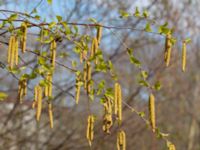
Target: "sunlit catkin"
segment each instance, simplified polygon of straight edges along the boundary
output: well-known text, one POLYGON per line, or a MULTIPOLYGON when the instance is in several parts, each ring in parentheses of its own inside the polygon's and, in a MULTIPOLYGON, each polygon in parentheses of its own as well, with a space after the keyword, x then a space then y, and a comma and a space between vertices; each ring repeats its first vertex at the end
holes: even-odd
POLYGON ((52 74, 50 73, 48 73, 45 78, 45 80, 46 80, 48 84, 45 86, 45 90, 44 91, 45 97, 52 97, 52 74))
POLYGON ((102 34, 102 26, 100 24, 97 28, 97 35, 96 36, 98 45, 99 45, 101 40, 102 34))
POLYGON ((53 121, 53 115, 52 104, 50 102, 48 105, 48 112, 49 116, 50 128, 53 128, 54 124, 53 121))
POLYGON ((42 108, 42 87, 41 86, 37 86, 37 107, 36 116, 36 120, 39 121, 40 119, 42 108))
POLYGON ((186 66, 186 52, 187 54, 186 49, 186 43, 187 42, 183 41, 182 46, 182 71, 185 72, 186 66))
POLYGON ((7 61, 10 66, 11 58, 11 57, 12 53, 11 55, 12 51, 12 46, 13 48, 12 44, 13 46, 13 40, 14 36, 10 36, 8 48, 8 52, 7 61))
POLYGON ((14 49, 15 57, 15 65, 18 65, 18 41, 16 37, 15 44, 15 51, 14 49))
POLYGON ((76 78, 76 87, 75 85, 76 89, 76 98, 75 96, 76 104, 80 103, 79 102, 80 94, 81 85, 78 78, 77 80, 76 78))
POLYGON ((87 126, 86 137, 90 146, 91 146, 94 136, 94 116, 93 115, 89 115, 87 121, 87 126))
POLYGON ((114 114, 117 115, 118 109, 118 85, 120 84, 116 83, 115 82, 114 89, 114 114))
POLYGON ((164 58, 166 66, 168 67, 170 62, 171 54, 172 47, 171 38, 171 33, 168 33, 166 36, 165 47, 165 51, 164 58))
POLYGON ((118 120, 118 124, 120 125, 122 120, 122 99, 121 86, 117 83, 115 83, 114 92, 114 114, 117 115, 118 120))
POLYGON ((168 146, 168 150, 176 150, 175 145, 171 143, 168 143, 167 146, 168 146))
POLYGON ((153 94, 151 93, 149 97, 149 118, 150 124, 152 128, 152 130, 154 133, 156 128, 155 113, 155 98, 153 94))
POLYGON ((103 123, 103 127, 102 127, 104 132, 110 134, 110 128, 111 128, 113 124, 112 115, 112 103, 110 98, 106 98, 104 104, 104 114, 103 123))
POLYGON ((26 46, 27 36, 27 27, 26 23, 22 23, 21 28, 22 35, 21 40, 21 47, 23 54, 26 50, 26 46))
POLYGON ((55 40, 54 39, 51 43, 50 47, 51 51, 51 59, 52 67, 55 68, 56 54, 56 49, 57 45, 55 40))
POLYGON ((87 88, 87 62, 85 62, 83 72, 83 74, 84 86, 85 91, 87 88))
POLYGON ((117 137, 117 150, 126 150, 126 136, 125 132, 121 130, 121 131, 118 132, 117 137))
POLYGON ((89 94, 91 90, 91 83, 90 85, 91 77, 91 66, 90 62, 87 62, 87 94, 89 94))

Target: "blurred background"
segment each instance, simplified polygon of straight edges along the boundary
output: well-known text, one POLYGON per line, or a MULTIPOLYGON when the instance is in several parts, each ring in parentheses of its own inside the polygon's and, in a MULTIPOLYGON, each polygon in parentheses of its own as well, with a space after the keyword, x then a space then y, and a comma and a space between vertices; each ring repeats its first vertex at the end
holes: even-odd
MULTIPOLYGON (((0 13, 1 18, 7 17, 12 13, 1 11, 2 10, 9 10, 30 13, 35 7, 42 20, 51 21, 56 20, 56 15, 62 16, 63 20, 68 22, 91 23, 88 19, 93 18, 104 25, 136 28, 140 29, 145 27, 146 20, 130 17, 122 19, 118 11, 122 10, 134 14, 136 6, 141 11, 146 9, 149 13, 150 17, 154 19, 156 23, 162 25, 167 21, 170 28, 174 29, 174 36, 178 39, 176 46, 173 47, 170 66, 166 68, 163 61, 164 53, 164 46, 165 38, 158 34, 153 34, 142 32, 135 30, 103 29, 103 35, 100 47, 103 52, 104 57, 111 60, 123 90, 123 100, 138 111, 144 111, 148 115, 148 90, 140 86, 137 81, 139 69, 130 64, 129 58, 126 52, 127 47, 133 48, 136 56, 141 61, 143 68, 149 72, 148 82, 153 83, 158 79, 161 83, 161 90, 155 93, 156 101, 156 111, 157 125, 162 132, 169 133, 169 138, 176 146, 177 150, 200 150, 200 108, 199 94, 200 92, 199 70, 200 64, 199 39, 199 25, 200 1, 196 0, 184 0, 180 1, 176 0, 114 0, 53 0, 52 5, 48 5, 46 0, 0 0, 0 13), (181 45, 180 41, 188 37, 193 41, 188 47, 187 64, 186 72, 182 74, 181 67, 181 45)), ((48 118, 48 111, 46 105, 44 106, 40 123, 37 123, 35 119, 35 112, 31 107, 33 96, 33 87, 39 80, 31 80, 29 83, 29 93, 23 104, 19 104, 17 98, 18 82, 15 77, 4 68, 0 68, 0 90, 8 94, 8 98, 4 101, 0 101, 0 149, 18 150, 85 150, 90 149, 85 136, 86 130, 88 111, 88 103, 86 95, 82 90, 79 105, 75 105, 74 96, 74 91, 75 78, 74 73, 70 71, 61 65, 57 65, 53 81, 54 83, 53 91, 54 97, 53 101, 54 105, 54 128, 50 130, 48 118)), ((125 106, 123 106, 123 122, 122 127, 125 131, 127 135, 127 150, 165 150, 167 148, 163 140, 156 138, 142 120, 142 119, 132 112, 125 106)), ((95 124, 94 142, 91 149, 96 150, 112 150, 116 149, 116 132, 118 128, 116 125, 111 129, 111 135, 106 135, 102 130, 102 125, 103 107, 100 103, 100 97, 95 97, 94 101, 90 106, 92 111, 97 117, 95 124)), ((58 57, 57 61, 63 64, 72 67, 71 60, 79 58, 73 52, 73 43, 63 39, 58 45, 58 57), (63 56, 63 51, 67 54, 63 56)), ((7 45, 9 34, 1 34, 6 30, 3 28, 0 29, 1 52, 0 59, 2 63, 6 64, 7 56, 7 45)), ((37 42, 38 30, 34 28, 28 29, 28 38, 27 47, 32 50, 36 50, 41 48, 37 42)), ((23 59, 22 64, 27 67, 25 72, 31 72, 32 68, 37 67, 37 59, 35 55, 28 52, 22 55, 23 59)), ((111 87, 114 85, 109 76, 104 73, 94 74, 94 80, 105 79, 107 87, 111 87)), ((82 34, 94 35, 92 27, 77 27, 82 34)))

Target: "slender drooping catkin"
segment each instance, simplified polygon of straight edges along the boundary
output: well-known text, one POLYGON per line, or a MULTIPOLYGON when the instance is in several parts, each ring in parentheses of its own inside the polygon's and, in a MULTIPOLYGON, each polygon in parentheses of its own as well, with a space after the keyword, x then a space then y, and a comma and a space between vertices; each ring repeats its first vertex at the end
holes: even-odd
POLYGON ((91 88, 90 79, 91 81, 91 66, 90 62, 87 62, 87 94, 90 94, 91 88))
POLYGON ((103 131, 106 133, 110 134, 110 128, 111 128, 113 124, 112 115, 112 104, 111 99, 106 97, 105 101, 103 105, 104 105, 104 111, 103 126, 103 131))
POLYGON ((165 51, 164 58, 166 66, 168 67, 170 62, 171 54, 172 47, 171 38, 171 33, 168 33, 166 36, 165 47, 165 51))
POLYGON ((26 23, 22 23, 21 28, 22 35, 21 40, 21 46, 22 52, 23 54, 26 50, 26 46, 27 36, 27 27, 26 23))
POLYGON ((45 92, 44 92, 46 97, 52 97, 52 74, 50 73, 48 73, 45 78, 48 83, 45 87, 45 92))
POLYGON ((75 84, 76 90, 76 98, 75 96, 76 104, 80 103, 79 102, 80 94, 81 85, 79 81, 80 81, 79 77, 77 77, 76 82, 76 86, 75 84))
POLYGON ((87 121, 87 126, 86 137, 90 146, 91 146, 94 136, 94 116, 93 115, 89 115, 87 121))
POLYGON ((154 133, 156 128, 155 113, 155 98, 153 94, 151 93, 149 97, 149 118, 150 124, 152 128, 152 130, 154 133))
POLYGON ((26 96, 27 92, 27 83, 26 79, 21 79, 23 80, 19 80, 18 87, 18 96, 20 103, 22 103, 25 96, 26 96))
POLYGON ((84 87, 85 91, 87 88, 87 62, 85 62, 84 67, 83 73, 84 87))
POLYGON ((182 46, 182 71, 185 72, 186 66, 186 52, 187 54, 186 49, 186 43, 187 42, 183 41, 182 46))
POLYGON ((56 54, 56 49, 57 45, 55 40, 54 39, 51 43, 50 47, 51 51, 51 59, 52 67, 55 68, 56 54))
POLYGON ((14 65, 18 65, 18 40, 16 36, 12 35, 9 40, 8 55, 8 59, 7 59, 9 66, 10 69, 13 69, 14 65))
POLYGON ((38 97, 38 86, 35 86, 34 89, 34 99, 32 105, 33 110, 35 108, 38 97))
POLYGON ((96 36, 98 45, 99 45, 101 40, 102 34, 102 26, 100 24, 97 29, 97 35, 96 36))
POLYGON ((121 130, 121 131, 118 132, 117 137, 117 150, 126 150, 126 136, 125 132, 121 130))
POLYGON ((42 93, 42 87, 38 85, 37 88, 37 109, 36 116, 36 120, 39 121, 40 119, 42 108, 42 95, 43 91, 42 93))
POLYGON ((122 99, 121 86, 117 83, 115 83, 114 96, 114 114, 117 115, 118 119, 118 123, 120 126, 122 119, 122 99))
POLYGON ((53 115, 52 104, 50 102, 48 105, 48 110, 49 118, 50 126, 52 129, 54 125, 53 120, 53 115))

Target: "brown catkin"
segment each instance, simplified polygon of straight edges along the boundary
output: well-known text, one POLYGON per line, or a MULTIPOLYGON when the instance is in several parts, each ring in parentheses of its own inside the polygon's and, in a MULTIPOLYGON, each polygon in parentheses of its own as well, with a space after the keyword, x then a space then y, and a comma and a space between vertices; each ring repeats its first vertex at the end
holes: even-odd
POLYGON ((149 118, 150 124, 152 128, 152 130, 154 133, 156 128, 155 113, 155 98, 153 94, 151 93, 149 97, 149 118))
POLYGON ((54 124, 53 121, 53 117, 52 104, 50 102, 48 105, 48 112, 49 116, 50 128, 53 128, 54 124))
POLYGON ((165 63, 167 67, 169 66, 171 55, 172 44, 171 41, 171 33, 169 33, 166 35, 165 48, 165 63))
POLYGON ((36 116, 36 120, 39 121, 40 119, 42 108, 42 88, 43 87, 39 86, 37 88, 37 97, 38 95, 37 100, 37 109, 36 116))
POLYGON ((98 45, 99 45, 101 40, 102 34, 102 26, 100 24, 97 29, 97 37, 96 35, 98 45))
POLYGON ((34 89, 34 100, 32 104, 32 108, 36 108, 35 107, 38 97, 38 86, 35 86, 34 89))
POLYGON ((26 49, 27 33, 27 27, 26 23, 22 23, 21 28, 22 34, 21 41, 21 45, 22 53, 25 53, 26 49))
POLYGON ((121 131, 118 132, 117 137, 117 150, 126 150, 126 136, 125 132, 121 130, 121 131))
POLYGON ((185 72, 186 66, 186 52, 187 54, 186 49, 186 43, 187 42, 183 41, 182 46, 182 71, 185 72))
POLYGON ((22 103, 24 98, 27 94, 27 83, 26 79, 21 79, 23 80, 19 80, 18 87, 18 96, 20 103, 22 103))
POLYGON ((91 146, 94 136, 94 116, 93 115, 89 115, 87 121, 87 126, 86 137, 90 146, 91 146))

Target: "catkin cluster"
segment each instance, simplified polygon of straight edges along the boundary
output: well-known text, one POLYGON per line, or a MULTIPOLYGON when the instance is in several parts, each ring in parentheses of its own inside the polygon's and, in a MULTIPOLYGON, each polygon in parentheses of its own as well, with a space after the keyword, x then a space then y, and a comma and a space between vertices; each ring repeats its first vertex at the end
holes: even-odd
POLYGON ((109 134, 110 132, 110 128, 111 128, 113 124, 112 115, 112 106, 113 108, 112 102, 110 98, 106 98, 104 104, 103 103, 104 108, 104 112, 103 125, 103 130, 104 132, 109 134))
POLYGON ((9 40, 8 53, 8 61, 7 59, 10 69, 13 69, 14 67, 14 65, 18 65, 18 41, 17 36, 12 35, 9 40))
POLYGON ((121 88, 119 84, 120 83, 115 83, 114 92, 114 114, 117 115, 118 119, 118 124, 121 124, 122 118, 122 97, 121 88))
POLYGON ((54 125, 53 120, 53 115, 52 104, 50 103, 48 103, 48 112, 49 116, 50 128, 53 128, 54 125))
POLYGON ((56 54, 56 49, 57 45, 55 40, 53 40, 50 45, 51 57, 51 63, 53 68, 55 68, 56 54))
POLYGON ((21 104, 24 98, 27 94, 27 80, 25 79, 21 79, 23 80, 19 80, 18 87, 18 97, 21 104))
POLYGON ((166 66, 168 67, 170 62, 171 54, 172 47, 171 36, 171 32, 169 32, 166 36, 165 44, 165 48, 164 59, 166 66))
POLYGON ((84 87, 86 90, 88 95, 90 93, 91 89, 91 83, 90 85, 91 77, 91 64, 88 60, 86 63, 85 61, 84 70, 84 78, 83 76, 84 80, 84 87))
POLYGON ((22 52, 23 54, 26 50, 26 46, 27 36, 27 24, 26 23, 22 23, 21 25, 21 29, 22 35, 20 41, 22 52))
POLYGON ((183 41, 182 46, 182 71, 185 72, 186 66, 186 41, 183 41))
POLYGON ((90 146, 91 146, 94 136, 94 116, 93 115, 89 115, 87 121, 87 128, 86 137, 88 141, 90 146))
POLYGON ((149 118, 150 124, 152 128, 152 130, 154 133, 156 128, 155 113, 155 98, 153 94, 151 93, 149 97, 149 118))
POLYGON ((117 137, 117 150, 126 150, 126 136, 125 132, 121 130, 121 131, 118 132, 117 137))
POLYGON ((36 105, 37 106, 36 115, 36 120, 39 121, 40 119, 42 108, 42 101, 43 91, 41 86, 40 85, 36 85, 34 88, 34 101, 32 106, 34 109, 36 105))
POLYGON ((50 73, 48 73, 45 78, 48 84, 46 85, 45 86, 45 96, 48 97, 52 97, 52 74, 50 73))

